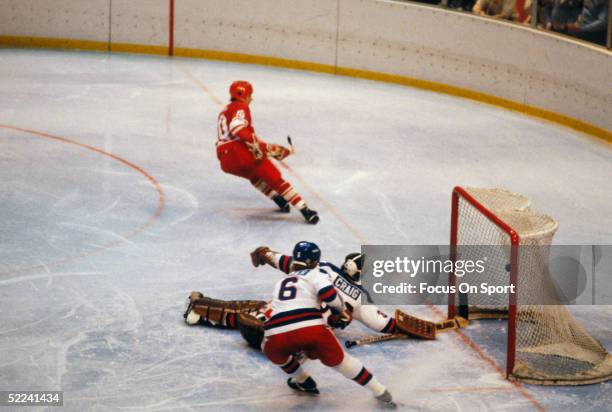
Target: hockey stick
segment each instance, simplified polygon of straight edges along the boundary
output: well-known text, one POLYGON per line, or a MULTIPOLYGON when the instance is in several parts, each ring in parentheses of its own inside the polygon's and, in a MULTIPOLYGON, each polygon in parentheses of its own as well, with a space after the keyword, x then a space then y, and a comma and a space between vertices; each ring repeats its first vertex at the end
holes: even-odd
POLYGON ((392 340, 403 339, 407 339, 411 337, 405 334, 401 334, 389 334, 373 336, 367 336, 363 338, 355 340, 349 340, 345 341, 345 346, 347 349, 351 348, 355 346, 361 346, 367 344, 382 342, 392 340))
MULTIPOLYGON (((347 349, 355 346, 361 346, 367 344, 377 343, 392 340, 413 338, 412 336, 401 333, 396 333, 392 334, 367 336, 357 340, 345 341, 345 346, 347 349)), ((461 317, 455 317, 455 318, 435 323, 436 332, 443 332, 464 327, 468 324, 467 320, 461 317)))
POLYGON ((291 136, 288 135, 287 138, 288 143, 290 147, 290 150, 291 154, 295 154, 296 153, 295 148, 292 142, 291 136))

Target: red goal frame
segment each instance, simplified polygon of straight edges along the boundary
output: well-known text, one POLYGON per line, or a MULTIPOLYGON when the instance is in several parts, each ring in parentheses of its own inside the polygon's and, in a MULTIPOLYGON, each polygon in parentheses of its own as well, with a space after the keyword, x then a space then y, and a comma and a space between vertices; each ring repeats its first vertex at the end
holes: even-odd
MULTIPOLYGON (((462 187, 457 186, 453 190, 452 194, 451 215, 450 246, 450 258, 453 263, 453 269, 456 260, 458 229, 460 223, 459 208, 459 200, 462 198, 480 212, 490 221, 509 236, 511 245, 510 282, 513 285, 517 285, 519 268, 518 263, 518 254, 520 238, 517 232, 485 206, 479 202, 462 187)), ((509 293, 508 314, 507 352, 506 367, 506 378, 510 376, 514 368, 516 347, 517 291, 516 286, 513 293, 509 293)), ((455 293, 449 293, 448 300, 448 318, 451 319, 457 315, 457 307, 455 303, 455 293)), ((456 278, 453 270, 449 275, 449 286, 455 286, 456 282, 456 278)))

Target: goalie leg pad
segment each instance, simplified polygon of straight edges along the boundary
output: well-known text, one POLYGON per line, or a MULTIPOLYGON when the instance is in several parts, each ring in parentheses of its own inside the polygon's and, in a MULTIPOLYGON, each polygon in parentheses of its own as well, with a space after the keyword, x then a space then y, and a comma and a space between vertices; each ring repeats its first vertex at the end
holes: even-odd
POLYGON ((237 316, 241 313, 256 313, 265 305, 265 301, 245 300, 225 301, 206 297, 199 292, 192 292, 187 310, 184 316, 187 323, 191 324, 188 319, 194 321, 197 315, 201 318, 195 322, 226 328, 230 328, 234 329, 238 328, 237 316))
POLYGON ((194 311, 192 301, 199 299, 204 297, 200 292, 192 292, 189 297, 187 302, 187 306, 183 316, 184 319, 187 324, 192 325, 199 323, 201 316, 194 311))
POLYGON ((184 316, 185 322, 190 325, 194 325, 197 324, 201 320, 201 316, 196 313, 195 311, 191 310, 189 310, 184 316))

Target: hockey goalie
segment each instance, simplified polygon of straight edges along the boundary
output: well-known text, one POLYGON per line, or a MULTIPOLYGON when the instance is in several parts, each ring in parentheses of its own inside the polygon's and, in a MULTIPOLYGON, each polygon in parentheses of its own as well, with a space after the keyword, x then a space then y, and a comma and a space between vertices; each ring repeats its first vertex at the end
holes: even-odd
MULTIPOLYGON (((319 262, 319 268, 327 274, 336 291, 342 299, 348 310, 343 316, 332 316, 329 309, 323 304, 323 313, 330 327, 344 329, 354 319, 362 323, 373 331, 388 334, 406 334, 413 337, 428 339, 434 339, 438 325, 409 315, 397 309, 394 317, 389 316, 374 305, 362 305, 362 294, 368 294, 361 287, 361 273, 365 257, 359 253, 349 253, 340 267, 328 262, 319 262)), ((184 317, 186 324, 234 329, 238 329, 250 346, 259 350, 263 337, 263 324, 269 317, 269 302, 254 300, 241 300, 225 301, 206 297, 200 292, 192 292, 189 297, 184 317)), ((281 254, 266 247, 260 247, 251 253, 251 259, 254 266, 269 265, 287 274, 292 271, 294 258, 300 259, 297 249, 291 256, 281 254)))

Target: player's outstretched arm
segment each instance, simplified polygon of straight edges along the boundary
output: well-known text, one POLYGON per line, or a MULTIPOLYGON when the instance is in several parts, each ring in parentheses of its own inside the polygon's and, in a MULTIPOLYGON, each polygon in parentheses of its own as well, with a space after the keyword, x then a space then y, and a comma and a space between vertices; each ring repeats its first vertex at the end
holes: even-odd
POLYGON ((251 253, 252 264, 256 267, 266 264, 278 269, 287 274, 291 272, 292 263, 292 259, 291 257, 272 250, 266 246, 260 246, 251 253))

